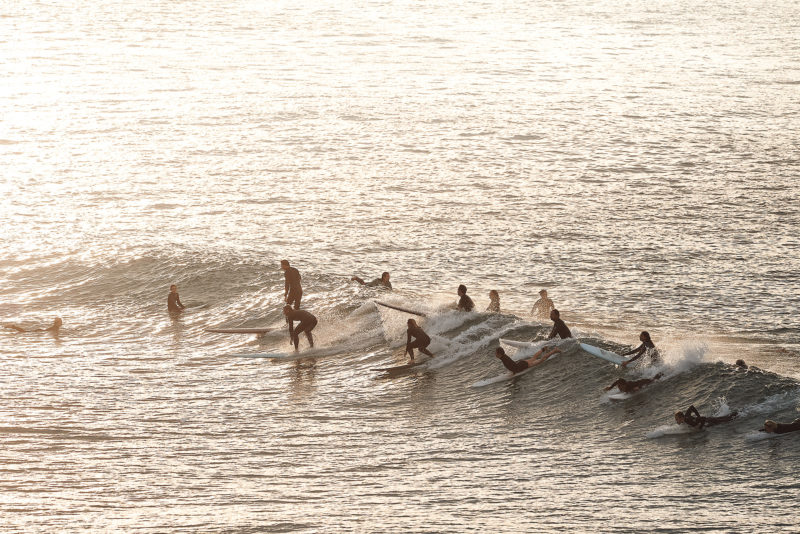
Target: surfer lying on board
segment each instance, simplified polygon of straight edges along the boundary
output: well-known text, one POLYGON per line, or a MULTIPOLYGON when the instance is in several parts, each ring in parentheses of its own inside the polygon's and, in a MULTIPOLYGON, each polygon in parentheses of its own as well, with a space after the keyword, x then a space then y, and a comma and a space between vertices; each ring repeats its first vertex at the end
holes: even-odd
POLYGON ((364 280, 357 276, 351 277, 351 281, 355 281, 362 285, 369 287, 375 287, 380 286, 391 290, 392 286, 390 280, 390 272, 383 272, 380 278, 376 278, 370 282, 364 282, 364 280))
POLYGON ((762 431, 769 433, 773 433, 782 434, 796 431, 800 431, 800 418, 799 418, 790 423, 779 423, 772 420, 766 420, 764 424, 762 431))
POLYGON ((515 374, 523 371, 531 367, 541 364, 554 354, 561 352, 559 348, 552 348, 544 346, 530 358, 523 360, 516 361, 507 356, 503 348, 499 346, 495 352, 495 357, 499 359, 508 370, 515 374))
POLYGON ((57 316, 54 320, 53 324, 48 327, 34 328, 30 328, 26 329, 15 324, 8 324, 2 325, 6 328, 12 329, 18 332, 49 332, 58 333, 63 323, 62 319, 57 316))
POLYGON ((640 346, 627 352, 621 354, 621 356, 627 356, 633 354, 633 357, 622 363, 622 367, 627 367, 627 365, 637 360, 646 354, 650 354, 651 363, 656 364, 660 363, 660 355, 651 339, 650 334, 646 331, 642 331, 639 338, 642 343, 640 346))
POLYGON ((460 298, 457 307, 458 311, 465 311, 469 312, 473 310, 475 305, 471 298, 467 294, 467 287, 462 284, 458 286, 457 294, 460 298))
POLYGON ((311 347, 314 347, 313 338, 311 332, 318 323, 317 318, 306 310, 301 310, 293 309, 288 305, 283 308, 283 312, 286 317, 289 328, 291 343, 293 343, 296 351, 298 350, 299 342, 299 334, 304 331, 311 347), (294 327, 294 321, 299 321, 298 327, 294 327))
POLYGON ((286 304, 290 305, 294 302, 294 308, 299 309, 302 296, 301 276, 298 270, 290 265, 288 260, 281 260, 280 264, 285 276, 285 300, 286 304))
POLYGON ((547 339, 551 339, 558 335, 561 339, 571 338, 572 336, 570 331, 566 324, 560 318, 560 313, 557 309, 553 309, 550 313, 550 317, 554 324, 553 328, 549 335, 547 339))
POLYGON ((677 424, 686 424, 697 429, 701 429, 730 421, 737 416, 738 412, 734 411, 728 415, 717 417, 707 417, 701 416, 695 407, 692 404, 685 412, 679 411, 674 414, 675 420, 677 424))
POLYGON ((646 385, 648 385, 657 380, 663 377, 663 373, 660 373, 652 378, 648 379, 647 378, 633 381, 630 381, 620 378, 609 386, 603 389, 604 391, 608 391, 617 386, 620 392, 627 393, 634 393, 646 385))
POLYGON ((500 300, 499 293, 495 290, 490 290, 489 295, 490 303, 486 310, 487 312, 498 313, 500 312, 500 300))
POLYGON ((427 348, 431 341, 431 338, 424 332, 422 328, 418 326, 414 319, 408 319, 407 323, 408 327, 407 332, 407 342, 404 354, 409 353, 411 362, 414 362, 414 353, 413 349, 416 348, 422 353, 434 358, 434 356, 427 348))
POLYGON ((179 296, 177 285, 171 285, 170 290, 167 301, 168 306, 168 310, 172 312, 178 311, 182 311, 185 307, 181 302, 179 296))

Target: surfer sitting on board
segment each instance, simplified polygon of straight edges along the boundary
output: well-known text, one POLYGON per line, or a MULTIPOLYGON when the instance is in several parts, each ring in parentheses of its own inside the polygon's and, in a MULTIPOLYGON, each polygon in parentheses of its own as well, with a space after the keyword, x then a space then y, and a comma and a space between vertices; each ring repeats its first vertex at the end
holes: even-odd
POLYGON ((663 377, 663 373, 660 373, 652 378, 648 379, 647 378, 633 381, 630 381, 620 378, 609 386, 603 389, 604 391, 608 391, 617 386, 620 392, 627 393, 633 393, 645 386, 663 377))
POLYGON ((538 351, 530 358, 523 360, 516 361, 507 356, 503 348, 499 346, 495 352, 495 357, 499 359, 508 370, 515 374, 523 371, 531 367, 541 364, 554 354, 561 352, 559 348, 552 348, 545 346, 538 351))
POLYGON ((557 335, 562 339, 571 338, 572 336, 570 331, 566 324, 560 318, 560 313, 557 309, 553 309, 550 313, 550 317, 553 321, 554 325, 547 339, 552 339, 557 335))
POLYGON ((171 285, 170 290, 167 301, 168 306, 168 310, 172 312, 178 311, 182 311, 185 307, 181 302, 179 296, 177 285, 171 285))
POLYGON ((765 420, 763 431, 769 433, 773 433, 782 434, 796 431, 800 431, 800 417, 791 423, 779 423, 772 420, 765 420))
POLYGON ((471 298, 467 294, 467 287, 462 284, 458 286, 457 294, 460 298, 457 307, 458 311, 465 311, 469 312, 473 310, 475 305, 471 298))
POLYGON ((8 324, 2 325, 6 328, 12 329, 18 332, 52 332, 57 334, 59 330, 63 323, 62 318, 56 317, 52 325, 48 327, 37 328, 27 329, 19 326, 15 324, 8 324))
POLYGON ((627 356, 633 354, 633 357, 622 363, 622 367, 627 367, 627 365, 637 360, 646 354, 650 354, 651 361, 654 365, 660 363, 660 357, 659 353, 651 339, 650 334, 646 331, 642 331, 639 338, 642 343, 640 346, 620 355, 623 356, 627 356))
POLYGON ((541 298, 535 302, 531 311, 531 314, 541 319, 546 319, 555 308, 553 301, 548 298, 546 290, 542 289, 539 293, 541 298))
POLYGON ((728 415, 717 417, 707 417, 701 416, 695 407, 692 404, 685 412, 679 411, 674 414, 675 420, 677 424, 686 424, 697 429, 701 429, 730 421, 738 415, 738 411, 734 411, 728 415))
POLYGON ((294 344, 295 350, 298 350, 299 342, 299 334, 304 331, 311 347, 314 347, 313 338, 311 332, 318 323, 317 318, 307 311, 294 309, 288 305, 282 309, 288 323, 291 342, 294 344), (294 321, 299 321, 298 327, 294 328, 294 321))
POLYGON ((290 305, 294 302, 294 308, 299 309, 302 296, 301 276, 298 270, 290 265, 288 260, 281 260, 281 268, 284 272, 285 280, 285 300, 286 304, 290 305))
POLYGON ((431 341, 431 339, 416 322, 414 319, 408 319, 407 323, 408 327, 407 332, 407 339, 406 348, 404 354, 409 353, 411 362, 414 362, 414 353, 413 349, 416 348, 422 353, 434 358, 434 356, 427 348, 431 341))
POLYGON ((351 280, 357 282, 362 285, 369 287, 375 287, 380 286, 391 290, 392 286, 390 280, 390 272, 383 272, 380 278, 376 278, 370 282, 364 282, 364 280, 357 276, 351 277, 351 280))
POLYGON ((489 295, 490 303, 486 310, 487 312, 500 313, 500 300, 499 293, 495 290, 490 290, 489 295))

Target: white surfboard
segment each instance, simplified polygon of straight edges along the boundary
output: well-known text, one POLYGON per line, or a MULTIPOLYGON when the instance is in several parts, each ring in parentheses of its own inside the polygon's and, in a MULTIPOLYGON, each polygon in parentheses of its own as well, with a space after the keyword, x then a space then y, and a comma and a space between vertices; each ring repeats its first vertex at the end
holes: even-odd
POLYGON ((381 306, 395 310, 415 315, 422 317, 426 317, 426 314, 421 312, 405 308, 399 306, 386 303, 375 300, 374 303, 381 306))
POLYGON ((253 353, 236 353, 231 355, 232 357, 256 359, 285 360, 293 360, 312 357, 317 357, 330 354, 330 352, 323 349, 309 349, 299 352, 292 351, 288 352, 283 352, 277 351, 273 352, 253 353))
POLYGON ((413 369, 417 367, 421 366, 431 360, 431 358, 425 358, 421 359, 416 359, 413 363, 409 363, 402 365, 395 366, 382 368, 373 368, 372 371, 388 373, 397 373, 413 369))
POLYGON ((585 351, 592 355, 615 364, 616 365, 620 365, 627 360, 623 357, 615 353, 590 345, 583 343, 579 343, 580 347, 585 351))
POLYGON ((520 349, 530 348, 536 344, 535 342, 528 342, 512 340, 501 338, 500 337, 499 342, 508 346, 520 349))
MULTIPOLYGON (((484 387, 496 383, 509 380, 511 379, 525 374, 545 363, 558 357, 562 353, 558 352, 551 356, 543 363, 526 369, 518 373, 511 373, 509 370, 502 374, 475 382, 471 387, 475 388, 484 387)), ((526 356, 519 359, 529 359, 533 355, 528 355, 526 356)))
POLYGON ((264 334, 272 330, 272 328, 209 328, 204 331, 212 333, 240 334, 264 334))

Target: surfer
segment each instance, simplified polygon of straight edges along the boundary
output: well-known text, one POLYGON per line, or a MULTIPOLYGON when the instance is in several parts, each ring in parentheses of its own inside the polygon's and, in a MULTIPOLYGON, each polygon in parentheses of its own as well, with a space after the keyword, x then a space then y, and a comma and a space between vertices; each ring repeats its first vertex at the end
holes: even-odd
POLYGON ((500 312, 500 299, 498 291, 494 290, 490 290, 489 295, 490 303, 486 310, 487 312, 498 313, 500 312))
POLYGON ((167 301, 168 307, 169 312, 178 312, 182 311, 185 307, 181 302, 179 296, 177 285, 170 285, 170 290, 167 301))
POLYGON ((739 414, 736 410, 726 416, 712 417, 707 417, 701 416, 695 407, 692 405, 684 412, 678 411, 674 414, 675 420, 677 424, 686 424, 692 427, 699 429, 716 425, 721 423, 728 422, 735 418, 739 414))
POLYGON ((762 431, 769 433, 773 433, 782 434, 796 431, 800 431, 800 418, 799 418, 790 423, 781 423, 771 420, 766 420, 764 424, 762 431))
POLYGON ((467 287, 462 284, 458 286, 457 293, 460 298, 457 307, 458 311, 465 311, 469 312, 473 310, 475 305, 471 298, 467 294, 467 287))
POLYGON ((609 386, 603 389, 604 391, 608 391, 617 386, 620 392, 627 393, 634 393, 644 386, 656 381, 663 377, 663 373, 660 373, 652 378, 648 378, 632 381, 625 380, 624 378, 620 378, 609 386))
POLYGON ((301 310, 293 309, 287 304, 283 309, 283 314, 285 315, 289 328, 290 338, 291 342, 294 346, 297 352, 299 344, 299 334, 305 332, 307 338, 311 347, 314 347, 313 338, 311 332, 316 326, 318 322, 317 318, 309 312, 305 310, 301 310), (294 321, 299 321, 298 327, 294 327, 294 321))
POLYGON ((285 300, 286 304, 291 305, 294 303, 294 309, 299 309, 302 296, 301 276, 298 270, 290 265, 289 261, 284 259, 280 261, 281 268, 284 272, 285 280, 285 300))
POLYGON ((407 332, 407 339, 406 348, 404 354, 408 353, 412 363, 414 360, 414 353, 413 349, 416 348, 422 353, 434 358, 434 356, 427 348, 431 341, 431 339, 416 322, 414 319, 408 319, 407 323, 408 327, 407 332))
POLYGON ((660 363, 660 355, 651 339, 650 334, 646 331, 642 331, 639 338, 642 343, 640 346, 620 355, 623 356, 633 355, 634 356, 622 363, 622 367, 627 367, 627 365, 637 360, 646 354, 650 355, 652 365, 660 363))
POLYGON ((53 324, 48 327, 35 328, 27 329, 19 326, 15 324, 8 324, 2 325, 6 328, 12 329, 18 332, 49 332, 58 333, 63 323, 62 319, 60 317, 56 317, 53 322, 53 324))
POLYGON ((538 351, 530 358, 517 361, 513 360, 507 355, 502 347, 497 347, 495 353, 495 357, 499 359, 508 370, 515 374, 519 373, 531 367, 541 364, 554 354, 561 352, 559 348, 552 348, 545 346, 538 351))
POLYGON ((362 285, 369 287, 375 287, 379 286, 391 290, 392 286, 390 280, 390 272, 383 272, 380 278, 377 278, 368 283, 359 277, 355 276, 351 277, 351 280, 357 282, 362 285))
POLYGON ((555 308, 553 301, 547 297, 547 290, 542 289, 539 293, 541 297, 534 303, 531 314, 541 319, 546 319, 555 308))
POLYGON ((551 339, 558 335, 562 339, 571 338, 572 335, 569 329, 562 319, 560 319, 560 313, 557 309, 553 309, 550 313, 550 317, 554 324, 553 328, 550 333, 547 339, 551 339))
POLYGON ((746 363, 743 359, 738 359, 737 361, 736 359, 735 365, 736 367, 744 369, 748 369, 748 365, 746 363))

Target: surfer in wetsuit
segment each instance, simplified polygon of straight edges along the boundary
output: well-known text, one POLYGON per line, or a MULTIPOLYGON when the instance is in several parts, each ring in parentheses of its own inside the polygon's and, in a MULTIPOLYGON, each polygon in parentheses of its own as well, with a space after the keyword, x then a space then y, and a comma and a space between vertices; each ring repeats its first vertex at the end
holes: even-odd
POLYGON ((562 339, 571 338, 572 336, 570 331, 566 324, 560 318, 560 313, 557 309, 553 309, 550 313, 550 317, 554 324, 553 328, 550 333, 547 339, 551 339, 558 335, 562 339))
POLYGON ((633 357, 622 363, 622 367, 627 367, 627 365, 637 360, 646 354, 650 355, 652 365, 660 363, 660 355, 651 339, 650 334, 646 331, 642 331, 639 338, 642 343, 640 346, 620 355, 623 356, 633 355, 633 357))
POLYGON ((289 328, 291 343, 293 343, 296 351, 298 350, 299 342, 299 334, 305 332, 307 338, 311 347, 314 347, 313 338, 311 332, 314 329, 318 322, 317 318, 309 312, 305 310, 301 310, 293 309, 287 304, 283 309, 283 314, 285 315, 289 328), (298 327, 294 327, 294 321, 299 321, 298 327))
POLYGON ((675 420, 677 424, 686 424, 692 427, 699 429, 716 425, 721 423, 728 422, 735 418, 738 414, 738 412, 734 411, 728 415, 717 417, 707 417, 701 416, 695 407, 692 404, 685 412, 679 411, 674 414, 675 420))
POLYGON ((12 329, 18 332, 52 332, 58 334, 63 322, 60 317, 56 317, 53 322, 53 324, 48 327, 28 329, 19 326, 15 324, 8 324, 2 325, 6 328, 12 329))
POLYGON ((541 364, 554 354, 561 352, 559 348, 552 348, 545 346, 538 351, 530 358, 523 360, 516 361, 507 356, 503 348, 499 346, 495 352, 495 357, 499 359, 508 370, 515 374, 519 373, 531 367, 541 364))
POLYGON ((171 285, 170 290, 167 301, 168 307, 168 311, 173 312, 178 312, 182 311, 185 307, 181 302, 178 294, 177 285, 171 285))
POLYGON ((434 358, 434 356, 427 348, 431 341, 431 338, 419 327, 414 319, 408 319, 407 323, 408 327, 407 332, 407 339, 406 348, 404 354, 409 353, 411 362, 414 362, 414 353, 413 349, 416 348, 422 353, 434 358))
POLYGON ((745 369, 745 370, 749 368, 745 361, 743 359, 739 359, 735 361, 735 366, 739 368, 745 369))
POLYGON ((782 423, 776 422, 772 420, 766 420, 764 424, 762 431, 769 433, 773 433, 782 434, 796 431, 800 431, 800 418, 799 418, 790 423, 782 423))
POLYGON ((500 313, 500 299, 498 291, 494 290, 490 290, 489 295, 490 303, 486 310, 487 312, 500 313))
POLYGON ((539 293, 541 298, 535 302, 531 310, 531 314, 541 319, 546 319, 555 308, 553 301, 548 298, 546 290, 542 289, 539 293))
POLYGON ((467 287, 462 284, 458 286, 457 294, 460 298, 457 307, 458 311, 465 311, 469 312, 473 310, 475 305, 471 298, 467 294, 467 287))
POLYGON ((376 287, 378 286, 392 290, 392 286, 390 280, 390 272, 383 272, 380 278, 377 278, 368 283, 359 277, 355 276, 351 277, 351 280, 357 282, 362 285, 369 287, 376 287))
POLYGON ((608 391, 615 387, 617 387, 622 393, 634 393, 646 385, 648 385, 657 380, 663 377, 663 373, 660 373, 652 378, 648 379, 647 378, 633 381, 630 381, 620 378, 609 386, 604 388, 604 391, 608 391))
POLYGON ((291 305, 294 303, 294 309, 299 309, 302 296, 303 293, 301 285, 301 276, 299 272, 296 268, 290 266, 289 261, 284 259, 280 261, 281 268, 284 272, 285 280, 285 300, 286 304, 291 305))

